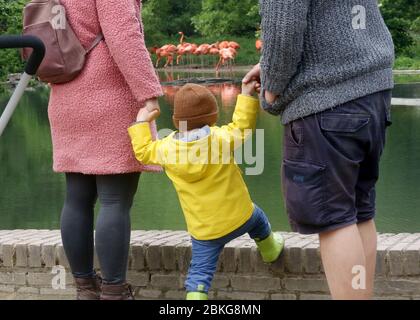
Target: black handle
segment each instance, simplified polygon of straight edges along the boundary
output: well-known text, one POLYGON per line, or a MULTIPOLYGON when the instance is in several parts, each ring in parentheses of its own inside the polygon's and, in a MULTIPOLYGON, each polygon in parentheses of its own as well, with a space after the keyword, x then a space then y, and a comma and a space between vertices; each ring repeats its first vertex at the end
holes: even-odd
POLYGON ((43 42, 38 38, 34 36, 27 35, 21 36, 8 36, 0 36, 0 49, 13 48, 32 48, 33 51, 27 63, 25 68, 25 72, 30 75, 35 75, 37 70, 42 62, 45 54, 45 46, 43 42))

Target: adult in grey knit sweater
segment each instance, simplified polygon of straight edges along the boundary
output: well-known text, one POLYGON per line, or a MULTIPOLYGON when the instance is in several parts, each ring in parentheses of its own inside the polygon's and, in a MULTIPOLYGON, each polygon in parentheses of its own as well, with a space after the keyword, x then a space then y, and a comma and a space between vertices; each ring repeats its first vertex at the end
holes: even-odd
POLYGON ((375 186, 379 173, 379 161, 384 147, 386 127, 390 124, 390 104, 393 85, 392 69, 394 58, 394 49, 391 36, 381 16, 376 0, 260 0, 260 10, 262 21, 263 54, 260 62, 244 77, 245 84, 256 77, 261 79, 261 102, 263 109, 272 114, 280 116, 284 126, 282 180, 287 212, 292 229, 303 234, 319 234, 322 260, 333 299, 366 299, 372 297, 376 258, 375 197, 375 186))

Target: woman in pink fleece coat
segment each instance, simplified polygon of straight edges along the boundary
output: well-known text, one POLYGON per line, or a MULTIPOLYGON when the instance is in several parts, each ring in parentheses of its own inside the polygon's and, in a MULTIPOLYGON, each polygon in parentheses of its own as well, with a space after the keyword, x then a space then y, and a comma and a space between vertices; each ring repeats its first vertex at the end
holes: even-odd
POLYGON ((60 0, 66 9, 67 20, 86 49, 101 32, 105 38, 89 53, 82 73, 73 81, 59 85, 52 85, 49 109, 53 146, 54 171, 66 173, 66 198, 62 213, 61 226, 63 244, 78 290, 78 299, 132 299, 131 287, 125 282, 130 238, 130 218, 129 214, 141 171, 157 171, 159 168, 140 165, 134 158, 126 128, 135 120, 139 107, 158 108, 157 97, 162 95, 161 87, 152 65, 145 43, 140 14, 141 4, 139 0, 60 0), (98 197, 101 205, 96 225, 95 243, 103 278, 101 293, 98 284, 99 280, 93 268, 94 246, 94 207, 98 197))

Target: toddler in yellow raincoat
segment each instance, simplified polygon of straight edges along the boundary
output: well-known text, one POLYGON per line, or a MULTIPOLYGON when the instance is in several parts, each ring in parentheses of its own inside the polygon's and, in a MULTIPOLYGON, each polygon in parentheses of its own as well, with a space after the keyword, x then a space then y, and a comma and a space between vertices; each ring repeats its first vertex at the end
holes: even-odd
POLYGON ((149 123, 159 115, 159 111, 143 108, 139 111, 137 122, 128 129, 136 158, 143 164, 156 164, 162 166, 176 189, 192 240, 192 260, 185 284, 188 300, 206 300, 217 266, 218 258, 224 247, 228 242, 246 233, 255 240, 264 262, 273 262, 279 257, 284 245, 284 239, 278 234, 273 234, 268 220, 265 214, 251 199, 240 170, 234 159, 234 149, 240 147, 255 127, 257 114, 259 109, 259 101, 252 96, 259 84, 255 81, 248 84, 242 84, 242 93, 238 97, 232 123, 219 127, 215 125, 218 117, 218 106, 214 95, 205 87, 194 84, 187 84, 177 92, 175 99, 173 121, 178 130, 161 140, 153 141, 149 123))

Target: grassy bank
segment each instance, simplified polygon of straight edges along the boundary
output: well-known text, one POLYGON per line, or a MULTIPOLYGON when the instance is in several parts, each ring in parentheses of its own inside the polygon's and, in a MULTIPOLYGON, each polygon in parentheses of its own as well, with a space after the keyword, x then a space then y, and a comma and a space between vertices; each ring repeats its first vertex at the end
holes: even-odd
POLYGON ((413 83, 420 83, 420 74, 416 74, 414 75, 394 75, 394 80, 396 84, 413 83))
POLYGON ((405 57, 398 57, 395 62, 394 69, 399 70, 420 70, 420 58, 415 58, 407 57, 403 56, 405 57))
POLYGON ((413 33, 415 34, 412 34, 414 40, 414 44, 412 48, 409 49, 407 53, 403 55, 396 58, 394 69, 401 70, 420 70, 420 34, 419 34, 413 33))

